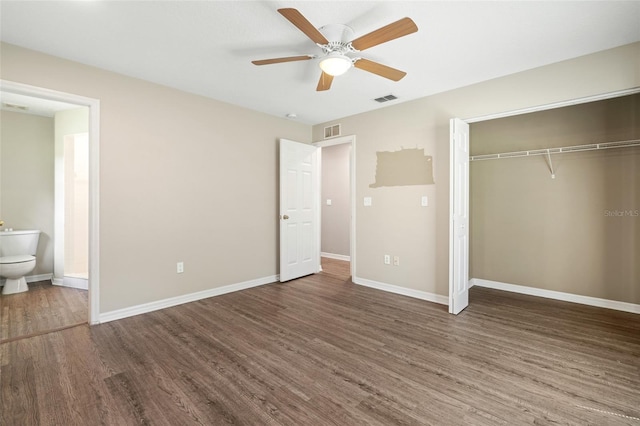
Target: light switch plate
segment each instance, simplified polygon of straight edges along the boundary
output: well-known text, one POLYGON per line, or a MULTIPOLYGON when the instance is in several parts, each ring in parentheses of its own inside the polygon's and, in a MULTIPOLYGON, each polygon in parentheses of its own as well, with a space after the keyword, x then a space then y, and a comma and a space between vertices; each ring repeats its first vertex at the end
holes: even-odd
POLYGON ((327 199, 326 201, 326 205, 330 206, 332 205, 332 201, 331 199, 327 199))
POLYGON ((372 204, 372 198, 370 197, 364 197, 364 206, 371 206, 372 204))
POLYGON ((428 200, 428 196, 425 195, 421 197, 421 206, 425 207, 429 205, 428 200))

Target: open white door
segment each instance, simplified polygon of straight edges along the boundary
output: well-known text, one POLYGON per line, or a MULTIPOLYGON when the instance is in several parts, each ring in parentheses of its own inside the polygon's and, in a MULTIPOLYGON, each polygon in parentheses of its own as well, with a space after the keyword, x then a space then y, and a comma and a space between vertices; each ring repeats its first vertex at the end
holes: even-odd
POLYGON ((281 139, 280 144, 280 282, 288 281, 303 276, 319 272, 320 266, 320 231, 319 188, 320 184, 319 167, 319 148, 312 145, 281 139))
POLYGON ((451 149, 450 168, 450 231, 449 312, 455 314, 459 313, 468 306, 469 296, 469 168, 469 124, 457 118, 450 120, 450 145, 451 149))

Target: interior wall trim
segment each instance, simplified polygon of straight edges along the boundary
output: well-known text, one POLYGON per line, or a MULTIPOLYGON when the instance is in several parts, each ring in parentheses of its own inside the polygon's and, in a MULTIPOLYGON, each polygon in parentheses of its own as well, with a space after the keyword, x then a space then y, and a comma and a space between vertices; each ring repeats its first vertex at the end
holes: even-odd
POLYGON ((350 256, 348 255, 334 254, 333 253, 321 252, 321 257, 324 257, 332 259, 346 261, 350 261, 350 256))
POLYGON ((444 305, 449 305, 448 296, 437 295, 437 294, 411 289, 394 285, 357 277, 354 277, 352 281, 356 284, 392 293, 410 297, 444 305))
MULTIPOLYGON (((43 274, 27 276, 25 278, 26 282, 29 283, 41 281, 52 280, 53 274, 51 273, 46 273, 48 274, 43 274)), ((4 279, 3 279, 1 280, 0 281, 0 286, 4 286, 4 279)))
POLYGON ((63 279, 56 280, 52 280, 52 284, 64 287, 79 289, 84 290, 88 290, 88 279, 65 276, 64 275, 63 279))
POLYGON ((50 280, 52 279, 53 275, 52 273, 47 273, 45 274, 33 275, 24 277, 26 278, 27 283, 50 280))
POLYGON ((477 286, 529 295, 592 306, 617 310, 631 313, 640 314, 640 304, 636 304, 612 300, 574 294, 512 284, 493 281, 489 280, 473 278, 470 283, 471 286, 477 286))
POLYGON ((274 275, 224 286, 188 294, 147 303, 107 312, 100 314, 99 322, 104 323, 129 317, 142 314, 207 298, 264 285, 274 283, 279 281, 279 275, 274 275))

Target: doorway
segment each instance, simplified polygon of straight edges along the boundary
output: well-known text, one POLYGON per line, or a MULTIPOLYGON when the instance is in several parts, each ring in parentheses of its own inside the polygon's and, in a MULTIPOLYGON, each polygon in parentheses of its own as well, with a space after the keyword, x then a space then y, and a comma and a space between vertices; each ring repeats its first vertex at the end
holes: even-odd
POLYGON ((336 274, 344 275, 347 269, 351 277, 355 276, 355 145, 356 137, 352 135, 313 143, 321 149, 321 198, 320 202, 321 214, 321 231, 320 252, 322 269, 328 272, 335 270, 336 274))
POLYGON ((49 106, 59 107, 63 105, 75 107, 87 107, 88 113, 87 133, 88 137, 88 167, 85 185, 89 188, 86 198, 88 213, 88 237, 86 242, 88 253, 88 262, 86 274, 88 291, 87 296, 88 300, 85 318, 89 324, 97 324, 99 320, 99 196, 99 184, 98 180, 99 174, 99 100, 68 93, 60 92, 48 89, 4 80, 0 80, 0 91, 3 95, 3 99, 12 96, 18 96, 32 98, 35 105, 49 104, 49 106))

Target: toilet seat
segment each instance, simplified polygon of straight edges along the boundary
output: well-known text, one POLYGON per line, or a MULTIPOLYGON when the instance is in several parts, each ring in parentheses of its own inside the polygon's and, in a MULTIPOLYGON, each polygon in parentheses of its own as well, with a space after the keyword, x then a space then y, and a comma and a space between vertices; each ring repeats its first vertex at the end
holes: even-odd
POLYGON ((35 256, 29 255, 13 255, 15 256, 10 256, 0 257, 0 264, 11 264, 29 262, 33 260, 35 260, 35 256))

